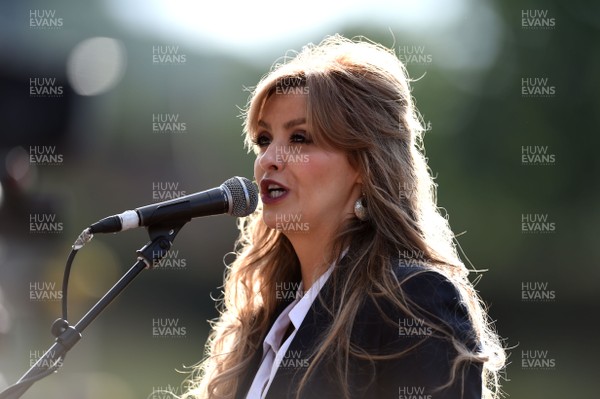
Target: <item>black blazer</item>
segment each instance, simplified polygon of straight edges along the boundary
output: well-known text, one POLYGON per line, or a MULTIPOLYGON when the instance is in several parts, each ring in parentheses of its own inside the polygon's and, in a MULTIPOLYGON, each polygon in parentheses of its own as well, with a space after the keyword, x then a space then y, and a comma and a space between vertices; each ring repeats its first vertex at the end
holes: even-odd
MULTIPOLYGON (((351 398, 378 399, 480 399, 482 394, 482 369, 480 364, 468 364, 450 388, 436 392, 432 390, 445 384, 449 379, 451 365, 456 352, 451 342, 428 333, 427 326, 414 322, 393 305, 366 300, 358 311, 351 333, 351 342, 373 353, 397 353, 414 345, 424 339, 423 343, 400 358, 376 361, 374 365, 368 361, 351 357, 349 367, 349 390, 351 398), (387 317, 398 322, 392 324, 383 320, 387 317), (401 331, 400 324, 406 329, 401 331)), ((405 296, 423 309, 423 318, 436 321, 436 326, 441 319, 458 339, 472 349, 478 346, 464 305, 460 303, 458 292, 451 282, 437 272, 428 271, 415 274, 402 285, 405 296)), ((305 372, 319 337, 332 321, 331 317, 323 308, 317 297, 292 341, 268 391, 267 399, 293 399, 301 379, 305 372)), ((331 362, 324 361, 320 363, 301 392, 301 399, 342 399, 342 388, 333 376, 331 362)), ((236 398, 244 399, 262 360, 262 345, 260 345, 246 376, 241 382, 236 398)), ((400 281, 421 269, 414 267, 398 267, 395 271, 400 281)), ((329 293, 327 282, 319 294, 326 302, 329 293)))

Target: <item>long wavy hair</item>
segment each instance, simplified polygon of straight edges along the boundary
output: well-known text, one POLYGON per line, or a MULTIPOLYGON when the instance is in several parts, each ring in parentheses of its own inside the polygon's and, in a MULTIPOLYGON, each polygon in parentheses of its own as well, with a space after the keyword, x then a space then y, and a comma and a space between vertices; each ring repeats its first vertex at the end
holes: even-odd
MULTIPOLYGON (((446 387, 450 385, 467 363, 482 364, 485 397, 493 398, 500 395, 499 374, 505 364, 505 353, 478 295, 468 277, 468 270, 457 254, 455 238, 446 219, 436 205, 436 187, 429 171, 422 147, 422 123, 413 101, 405 67, 391 50, 362 38, 352 40, 336 35, 324 39, 319 45, 307 45, 298 53, 275 64, 253 90, 243 116, 246 145, 252 150, 260 111, 267 99, 281 88, 301 87, 307 98, 307 123, 311 137, 316 144, 338 149, 346 153, 351 164, 359 171, 369 216, 367 222, 352 218, 338 228, 329 262, 338 260, 346 248, 343 268, 335 268, 330 278, 334 300, 325 305, 334 320, 323 335, 299 387, 304 387, 319 361, 333 359, 341 387, 347 387, 347 362, 352 355, 377 361, 377 356, 365 353, 351 344, 350 333, 357 310, 367 297, 387 300, 410 316, 415 310, 402 294, 402 284, 391 269, 400 261, 410 259, 446 276, 456 287, 467 310, 475 332, 476 348, 469 347, 446 329, 441 322, 432 324, 435 333, 452 342, 457 352, 446 387)), ((195 367, 184 398, 233 398, 255 353, 260 349, 278 305, 277 284, 300 281, 300 265, 290 241, 282 232, 268 227, 262 220, 262 209, 259 205, 258 211, 239 222, 240 236, 236 243, 236 259, 226 269, 223 296, 219 300, 220 316, 212 325, 204 360, 195 367)))

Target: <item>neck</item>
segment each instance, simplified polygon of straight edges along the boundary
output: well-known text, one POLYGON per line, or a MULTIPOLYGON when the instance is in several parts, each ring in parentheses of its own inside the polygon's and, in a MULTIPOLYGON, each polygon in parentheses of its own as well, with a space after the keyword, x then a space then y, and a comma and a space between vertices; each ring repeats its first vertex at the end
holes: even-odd
POLYGON ((324 235, 311 232, 312 233, 293 233, 285 234, 292 244, 300 263, 303 288, 305 293, 314 283, 327 269, 329 265, 326 263, 331 249, 331 235, 324 235))

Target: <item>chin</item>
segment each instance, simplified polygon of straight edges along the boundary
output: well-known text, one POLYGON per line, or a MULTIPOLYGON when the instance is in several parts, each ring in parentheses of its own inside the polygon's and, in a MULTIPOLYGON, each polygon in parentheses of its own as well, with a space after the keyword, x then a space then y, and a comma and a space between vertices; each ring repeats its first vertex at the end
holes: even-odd
POLYGON ((276 213, 273 211, 269 210, 265 210, 263 209, 262 215, 262 219, 266 226, 267 225, 270 229, 275 229, 277 224, 276 219, 276 213))

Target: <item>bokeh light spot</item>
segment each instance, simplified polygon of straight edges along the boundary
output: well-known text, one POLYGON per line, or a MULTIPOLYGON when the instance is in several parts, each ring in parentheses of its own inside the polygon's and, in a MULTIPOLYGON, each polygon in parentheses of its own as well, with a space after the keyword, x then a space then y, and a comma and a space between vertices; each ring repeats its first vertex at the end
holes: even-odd
POLYGON ((69 81, 75 92, 81 95, 90 96, 101 94, 106 92, 118 84, 124 74, 126 66, 126 52, 122 43, 116 39, 104 37, 94 37, 83 41, 76 45, 72 51, 67 62, 67 74, 69 81))

